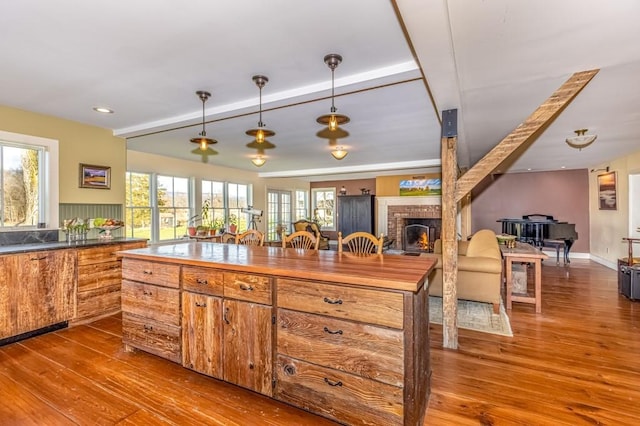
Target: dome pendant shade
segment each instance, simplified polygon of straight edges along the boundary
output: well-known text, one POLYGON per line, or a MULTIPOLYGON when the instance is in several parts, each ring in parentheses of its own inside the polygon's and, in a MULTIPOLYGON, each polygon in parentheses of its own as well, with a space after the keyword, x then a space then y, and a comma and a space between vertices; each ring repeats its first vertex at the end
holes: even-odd
POLYGON ((257 156, 252 158, 251 160, 253 164, 257 167, 260 167, 265 164, 266 160, 263 156, 259 155, 257 156))
POLYGON ((331 152, 331 153, 333 157, 337 160, 341 160, 347 156, 348 152, 342 147, 338 147, 331 152))
POLYGON ((259 116, 258 127, 254 129, 247 130, 245 133, 250 136, 254 137, 256 142, 260 144, 264 142, 267 137, 271 137, 275 135, 275 132, 267 129, 262 121, 262 89, 266 84, 269 80, 266 76, 256 75, 251 78, 259 89, 260 94, 259 101, 259 116))
POLYGON ((331 105, 330 114, 326 114, 319 117, 315 120, 320 124, 327 125, 330 131, 334 131, 338 129, 340 125, 348 123, 351 120, 348 116, 340 114, 336 114, 337 109, 334 102, 334 72, 337 67, 342 61, 342 56, 337 54, 329 54, 324 57, 324 62, 328 65, 331 70, 331 105))
POLYGON ((190 139, 190 142, 198 144, 201 151, 206 151, 209 145, 215 144, 219 141, 206 137, 205 122, 205 103, 211 95, 209 92, 203 91, 197 91, 196 93, 202 102, 202 130, 199 134, 200 137, 190 139))

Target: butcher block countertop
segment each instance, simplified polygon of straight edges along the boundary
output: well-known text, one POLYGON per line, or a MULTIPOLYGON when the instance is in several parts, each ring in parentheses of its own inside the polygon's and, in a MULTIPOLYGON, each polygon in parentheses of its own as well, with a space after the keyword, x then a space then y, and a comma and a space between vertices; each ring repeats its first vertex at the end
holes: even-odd
POLYGON ((204 242, 189 242, 167 245, 161 245, 119 252, 122 257, 153 260, 184 265, 209 266, 224 270, 231 270, 293 278, 317 280, 392 290, 418 292, 422 286, 426 284, 428 275, 435 265, 434 259, 425 257, 377 254, 365 256, 345 252, 341 253, 325 250, 315 251, 276 247, 262 247, 204 242))

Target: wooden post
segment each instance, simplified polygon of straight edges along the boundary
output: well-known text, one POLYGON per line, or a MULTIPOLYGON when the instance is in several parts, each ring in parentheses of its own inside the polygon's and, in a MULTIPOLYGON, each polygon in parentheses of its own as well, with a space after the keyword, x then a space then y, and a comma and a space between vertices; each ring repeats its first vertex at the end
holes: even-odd
POLYGON ((457 269, 458 247, 456 235, 456 227, 457 205, 455 198, 455 193, 457 174, 457 110, 443 111, 443 121, 441 145, 442 168, 442 227, 441 231, 442 247, 443 300, 443 348, 458 349, 457 305, 457 269))

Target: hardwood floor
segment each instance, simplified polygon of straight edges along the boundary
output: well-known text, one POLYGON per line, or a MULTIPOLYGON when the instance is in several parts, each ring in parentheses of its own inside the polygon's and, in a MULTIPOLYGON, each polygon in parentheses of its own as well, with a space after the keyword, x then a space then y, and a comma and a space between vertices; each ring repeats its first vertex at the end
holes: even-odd
MULTIPOLYGON (((442 350, 441 325, 431 325, 432 391, 425 425, 578 424, 638 425, 638 405, 640 401, 640 302, 631 302, 617 294, 617 272, 590 261, 574 260, 569 269, 546 262, 543 268, 543 314, 535 314, 533 305, 515 304, 510 316, 514 337, 503 337, 459 329, 459 351, 442 350)), ((237 387, 204 376, 143 352, 126 353, 122 350, 120 316, 113 316, 93 323, 51 333, 0 348, 0 425, 166 425, 311 425, 334 424, 324 419, 237 387)))

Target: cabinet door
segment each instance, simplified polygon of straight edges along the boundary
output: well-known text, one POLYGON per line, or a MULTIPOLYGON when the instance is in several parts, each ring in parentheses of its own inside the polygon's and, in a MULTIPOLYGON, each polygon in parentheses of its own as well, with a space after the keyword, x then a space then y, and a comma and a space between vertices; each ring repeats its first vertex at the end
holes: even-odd
POLYGON ((18 282, 15 276, 17 269, 15 256, 0 256, 0 339, 11 336, 15 334, 17 309, 15 301, 17 296, 18 282))
POLYGON ((74 309, 74 300, 77 280, 76 269, 76 250, 57 250, 56 251, 34 252, 23 254, 17 256, 18 269, 16 275, 19 285, 17 301, 18 310, 17 315, 17 327, 16 334, 40 328, 69 320, 73 317, 74 309))
POLYGON ((373 233, 374 228, 373 199, 373 195, 361 195, 359 196, 342 196, 338 197, 338 231, 342 232, 343 236, 359 231, 373 233))
POLYGON ((234 300, 225 300, 223 306, 224 348, 224 380, 250 389, 272 397, 272 307, 253 303, 234 300))
POLYGON ((222 298, 187 292, 182 292, 182 360, 185 367, 216 378, 222 379, 222 298))

